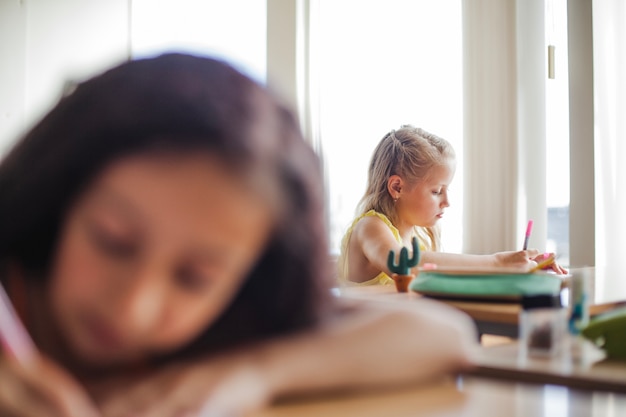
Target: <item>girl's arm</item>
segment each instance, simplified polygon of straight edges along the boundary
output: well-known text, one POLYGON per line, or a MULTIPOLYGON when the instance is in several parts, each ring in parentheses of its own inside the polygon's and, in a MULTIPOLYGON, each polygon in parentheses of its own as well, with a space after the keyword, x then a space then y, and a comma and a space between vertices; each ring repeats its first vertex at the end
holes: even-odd
MULTIPOLYGON (((534 258, 540 254, 534 249, 527 250, 500 252, 487 255, 462 254, 441 252, 425 251, 421 252, 420 264, 429 263, 445 266, 495 267, 513 267, 526 268, 536 264, 534 258)), ((383 271, 390 275, 392 274, 387 265, 387 259, 390 249, 398 253, 401 247, 396 241, 388 226, 376 217, 366 217, 359 222, 353 233, 353 238, 372 268, 378 271, 383 271)), ((564 273, 562 269, 556 264, 554 270, 558 273, 564 273)), ((419 266, 412 269, 412 273, 416 273, 419 266)))
MULTIPOLYGON (((493 254, 483 255, 463 254, 427 251, 421 252, 420 264, 411 271, 415 274, 420 265, 428 263, 444 266, 496 267, 512 267, 527 268, 536 264, 539 253, 535 248, 526 250, 497 252, 493 254)), ((352 237, 369 263, 371 268, 376 271, 383 271, 389 275, 393 274, 387 266, 387 259, 390 249, 398 253, 401 247, 396 241, 388 226, 376 217, 366 217, 357 224, 352 237)), ((549 268, 560 275, 568 272, 555 262, 549 268)), ((350 264, 349 269, 358 269, 358 265, 350 264)), ((349 262, 359 262, 352 258, 349 262)))
POLYGON ((358 303, 344 308, 314 332, 293 337, 264 347, 265 365, 276 394, 281 395, 299 393, 314 390, 331 390, 345 388, 369 388, 378 386, 387 387, 402 383, 420 381, 470 366, 472 351, 478 340, 473 324, 467 316, 442 304, 428 300, 419 300, 404 306, 390 305, 383 303, 358 303))
MULTIPOLYGON (((373 276, 382 271, 391 276, 392 273, 387 266, 387 262, 389 251, 393 250, 397 255, 402 247, 396 240, 388 226, 380 219, 376 217, 365 217, 358 222, 353 232, 351 244, 355 244, 359 249, 372 271, 378 271, 373 276)), ((349 270, 363 271, 367 268, 363 265, 355 265, 351 262, 359 262, 358 257, 351 256, 349 259, 350 263, 349 270)), ((363 278, 355 274, 356 276, 351 278, 363 278)))
POLYGON ((535 262, 532 260, 539 254, 537 250, 533 249, 525 250, 505 252, 499 252, 494 254, 484 255, 461 254, 441 252, 424 251, 422 254, 422 263, 431 263, 444 266, 461 266, 484 267, 527 267, 535 262))
POLYGON ((303 393, 323 392, 377 387, 390 388, 400 384, 424 381, 466 368, 471 365, 472 350, 478 343, 474 326, 466 315, 442 304, 429 300, 414 300, 414 302, 388 305, 382 302, 361 302, 348 304, 340 299, 342 305, 320 325, 312 330, 280 338, 224 355, 170 368, 130 388, 121 386, 119 393, 101 402, 104 416, 174 416, 183 411, 197 412, 201 410, 209 415, 239 415, 264 406, 277 398, 303 393))
MULTIPOLYGON (((447 266, 506 267, 512 267, 527 268, 536 264, 544 260, 544 256, 549 254, 540 254, 534 249, 516 251, 500 252, 489 255, 481 255, 461 254, 427 251, 423 252, 421 263, 430 263, 440 265, 447 266)), ((568 271, 556 262, 547 267, 558 274, 566 274, 568 271)))

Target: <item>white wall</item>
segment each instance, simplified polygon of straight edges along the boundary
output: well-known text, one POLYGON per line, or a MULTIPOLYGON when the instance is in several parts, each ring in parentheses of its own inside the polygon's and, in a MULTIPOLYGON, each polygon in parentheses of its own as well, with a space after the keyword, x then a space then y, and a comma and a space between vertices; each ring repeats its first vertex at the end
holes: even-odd
POLYGON ((82 0, 16 0, 0 2, 0 60, 3 64, 0 68, 0 125, 0 153, 19 135, 46 112, 60 98, 65 82, 81 80, 95 74, 112 65, 127 60, 129 47, 129 0, 100 0, 87 2, 82 0))
POLYGON ((87 2, 83 0, 27 0, 26 4, 27 12, 26 69, 26 119, 38 117, 50 107, 59 96, 66 81, 81 80, 90 76, 113 64, 125 60, 128 56, 128 0, 103 0, 87 2))
MULTIPOLYGON (((266 74, 266 3, 261 0, 231 0, 227 3, 216 0, 0 0, 0 108, 0 156, 7 146, 49 110, 61 96, 64 86, 69 82, 81 81, 132 57, 141 57, 175 49, 224 57, 243 71, 264 83, 266 74)), ((281 4, 292 0, 283 0, 281 4)))
POLYGON ((18 0, 11 1, 0 1, 0 121, 0 155, 4 152, 7 144, 22 128, 24 124, 25 58, 26 28, 26 14, 25 9, 18 0))

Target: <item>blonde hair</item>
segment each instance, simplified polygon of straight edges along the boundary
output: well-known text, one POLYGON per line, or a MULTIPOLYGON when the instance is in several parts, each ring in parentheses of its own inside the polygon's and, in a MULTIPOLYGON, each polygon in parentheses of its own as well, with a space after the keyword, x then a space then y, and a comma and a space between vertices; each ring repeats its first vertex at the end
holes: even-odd
MULTIPOLYGON (((369 166, 366 190, 357 207, 358 214, 363 214, 370 210, 374 210, 387 216, 393 224, 398 224, 398 220, 394 201, 387 188, 388 179, 393 175, 398 175, 410 184, 414 184, 420 180, 427 178, 433 167, 443 165, 447 159, 455 157, 454 150, 449 142, 420 128, 409 125, 403 125, 399 130, 392 130, 385 135, 374 150, 369 166)), ((436 251, 441 249, 440 231, 438 226, 432 227, 416 227, 416 233, 422 240, 426 239, 430 241, 430 250, 436 251)))

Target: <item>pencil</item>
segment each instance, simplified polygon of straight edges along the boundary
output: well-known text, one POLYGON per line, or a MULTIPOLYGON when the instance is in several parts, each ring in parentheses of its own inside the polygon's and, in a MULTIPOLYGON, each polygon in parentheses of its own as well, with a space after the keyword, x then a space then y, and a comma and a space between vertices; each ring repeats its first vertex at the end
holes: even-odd
POLYGON ((36 353, 36 347, 20 320, 11 303, 9 297, 0 283, 0 340, 5 350, 17 360, 20 364, 24 365, 28 364, 36 353))
POLYGON ((528 248, 529 239, 531 234, 533 224, 533 220, 529 220, 527 226, 526 230, 525 237, 522 250, 527 250, 528 248))

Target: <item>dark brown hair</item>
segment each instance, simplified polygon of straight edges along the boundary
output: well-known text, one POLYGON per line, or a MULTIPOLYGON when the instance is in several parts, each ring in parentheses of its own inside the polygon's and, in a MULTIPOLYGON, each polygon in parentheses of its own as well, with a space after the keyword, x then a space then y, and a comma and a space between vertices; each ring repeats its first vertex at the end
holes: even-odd
POLYGON ((264 253, 249 275, 235 300, 219 319, 185 350, 204 350, 225 347, 295 330, 313 324, 328 294, 329 284, 326 280, 327 252, 320 170, 317 157, 303 139, 293 116, 268 90, 224 62, 206 57, 171 53, 155 57, 126 62, 77 86, 73 92, 64 98, 23 138, 16 144, 0 164, 0 263, 16 262, 30 279, 45 280, 64 217, 71 205, 102 170, 118 158, 132 154, 161 150, 177 152, 208 152, 219 155, 237 173, 246 172, 253 176, 262 175, 281 192, 279 221, 264 253))

